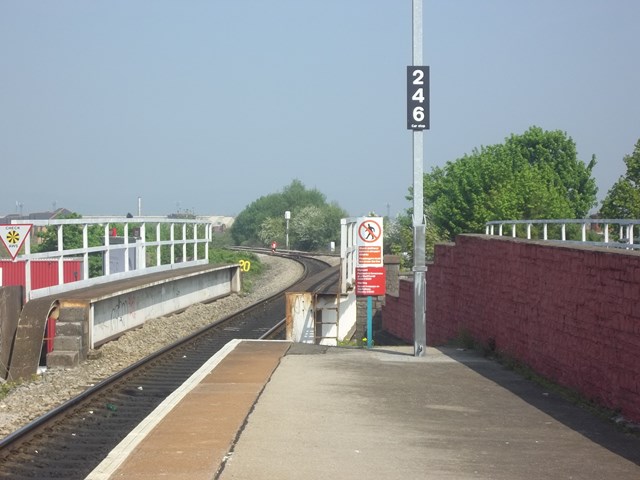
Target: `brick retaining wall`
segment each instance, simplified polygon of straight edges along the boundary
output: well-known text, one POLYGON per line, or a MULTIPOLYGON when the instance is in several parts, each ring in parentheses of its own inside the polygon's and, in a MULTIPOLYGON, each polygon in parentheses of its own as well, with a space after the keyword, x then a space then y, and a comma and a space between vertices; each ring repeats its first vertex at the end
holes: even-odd
MULTIPOLYGON (((454 244, 436 246, 434 265, 430 266, 427 275, 427 341, 429 345, 441 345, 465 332, 481 343, 494 343, 497 350, 525 363, 538 373, 560 384, 572 388, 610 409, 619 409, 626 418, 640 423, 640 253, 597 248, 579 247, 480 235, 460 235, 454 244)), ((408 341, 413 342, 413 283, 400 281, 399 297, 387 296, 383 314, 383 327, 391 333, 408 341)))
POLYGON ((398 295, 386 295, 385 302, 382 308, 382 329, 396 337, 405 341, 409 344, 413 344, 414 323, 413 314, 413 281, 399 279, 398 295))

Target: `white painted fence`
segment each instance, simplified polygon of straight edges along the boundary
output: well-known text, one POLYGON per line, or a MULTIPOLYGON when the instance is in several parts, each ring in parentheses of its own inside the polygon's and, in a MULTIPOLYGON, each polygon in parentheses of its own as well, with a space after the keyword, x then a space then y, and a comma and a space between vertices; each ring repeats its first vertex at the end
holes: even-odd
POLYGON ((345 218, 341 219, 341 242, 340 255, 341 259, 340 278, 341 293, 345 294, 351 289, 355 287, 356 276, 357 252, 357 234, 358 218, 353 217, 351 218, 345 218))
POLYGON ((640 248, 640 244, 636 243, 635 240, 640 240, 640 234, 636 237, 634 233, 634 226, 640 225, 640 219, 598 219, 589 218, 585 219, 551 219, 529 220, 506 220, 490 221, 485 224, 485 234, 491 235, 505 236, 505 228, 510 230, 510 236, 514 238, 523 238, 532 239, 532 225, 542 225, 542 238, 534 238, 549 241, 555 241, 581 243, 598 246, 628 249, 640 248), (580 225, 580 240, 567 239, 567 225, 580 225), (549 225, 560 225, 560 238, 549 238, 549 225), (587 231, 593 231, 602 240, 587 240, 587 231), (610 241, 613 233, 617 233, 618 241, 610 241))
POLYGON ((33 225, 31 235, 25 242, 25 253, 16 258, 26 260, 26 300, 30 299, 106 282, 179 267, 191 266, 208 263, 208 250, 211 239, 213 223, 205 220, 158 217, 86 217, 75 219, 27 220, 21 219, 12 221, 13 224, 33 225), (36 259, 58 259, 58 285, 42 289, 32 290, 31 285, 29 261, 36 259), (57 250, 49 252, 31 253, 31 238, 36 238, 37 230, 55 228, 57 232, 57 250), (83 261, 83 281, 64 284, 63 266, 64 258, 80 257, 83 261), (64 229, 71 226, 82 227, 82 248, 67 248, 64 244, 64 229), (96 253, 103 255, 103 271, 101 276, 90 278, 89 271, 89 255, 96 253), (89 246, 89 228, 93 226, 99 226, 104 232, 102 245, 89 246), (117 254, 123 259, 122 272, 110 272, 111 256, 117 254), (122 243, 113 243, 112 229, 117 226, 123 228, 122 243), (147 266, 148 250, 155 248, 155 265, 147 266), (161 259, 163 247, 170 250, 169 261, 163 264, 161 259), (149 228, 155 229, 154 240, 148 242, 149 228), (198 259, 198 245, 204 245, 204 254, 198 259), (192 227, 192 236, 187 238, 188 225, 192 227), (129 260, 134 253, 136 258, 135 263, 129 260), (169 224, 169 229, 162 229, 161 225, 169 224), (179 258, 176 258, 175 247, 178 247, 179 258))

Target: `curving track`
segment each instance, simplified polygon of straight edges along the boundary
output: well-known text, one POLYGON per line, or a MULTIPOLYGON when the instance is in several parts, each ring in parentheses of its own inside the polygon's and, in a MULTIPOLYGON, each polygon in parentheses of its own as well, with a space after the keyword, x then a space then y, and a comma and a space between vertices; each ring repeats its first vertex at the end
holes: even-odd
MULTIPOLYGON (((279 294, 212 325, 175 344, 168 347, 102 382, 84 393, 4 439, 0 444, 0 477, 16 479, 27 478, 83 478, 141 421, 158 405, 214 354, 231 340, 237 338, 257 339, 273 333, 282 322, 285 309, 284 291, 279 294)), ((326 277, 335 277, 336 270, 320 260, 299 257, 299 261, 305 266, 305 276, 301 283, 289 288, 309 289, 318 284, 326 283, 326 277)))

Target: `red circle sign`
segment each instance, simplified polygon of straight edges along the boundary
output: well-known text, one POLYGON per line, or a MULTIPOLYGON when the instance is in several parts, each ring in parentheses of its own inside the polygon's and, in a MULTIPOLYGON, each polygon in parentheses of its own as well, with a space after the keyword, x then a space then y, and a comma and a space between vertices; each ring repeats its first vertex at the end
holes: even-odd
POLYGON ((360 225, 358 230, 358 234, 361 240, 368 243, 372 243, 379 240, 382 232, 380 225, 374 220, 364 220, 360 225))

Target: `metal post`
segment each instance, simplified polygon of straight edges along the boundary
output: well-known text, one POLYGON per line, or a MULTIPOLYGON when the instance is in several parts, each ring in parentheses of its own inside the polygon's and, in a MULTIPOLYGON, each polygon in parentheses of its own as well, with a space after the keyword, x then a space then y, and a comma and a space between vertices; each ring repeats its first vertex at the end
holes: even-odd
POLYGON ((25 297, 23 300, 23 304, 29 301, 31 296, 31 262, 30 258, 31 250, 31 233, 30 231, 25 240, 25 249, 24 251, 26 259, 25 260, 25 297))
POLYGON ((83 245, 83 280, 89 279, 89 255, 87 250, 88 248, 88 224, 84 222, 82 227, 83 245))
MULTIPOLYGON (((160 266, 161 264, 161 245, 157 245, 156 248, 156 266, 160 266)), ((161 240, 161 224, 158 222, 156 225, 156 242, 160 242, 161 240)), ((196 246, 194 246, 194 249, 196 249, 196 246)), ((196 259, 194 256, 194 260, 196 259)))
POLYGON ((373 342, 373 329, 372 322, 373 312, 372 296, 367 296, 367 348, 372 348, 373 342))
POLYGON ((126 272, 130 271, 129 265, 129 261, 130 255, 128 244, 129 246, 129 223, 125 223, 123 232, 124 238, 124 243, 125 247, 124 252, 124 271, 126 272))
POLYGON ((285 211, 286 229, 286 239, 285 244, 287 251, 289 248, 289 221, 291 216, 291 212, 289 211, 285 211))
MULTIPOLYGON (((425 290, 426 282, 425 241, 425 231, 423 201, 423 130, 413 131, 413 217, 414 241, 414 356, 418 357, 426 355, 426 317, 425 313, 426 301, 426 294, 425 290)), ((413 52, 413 66, 422 66, 423 60, 422 43, 423 39, 422 30, 422 0, 412 0, 412 30, 413 52)))
POLYGON ((103 243, 105 247, 104 258, 104 262, 103 260, 104 266, 103 275, 107 276, 110 275, 110 253, 109 244, 110 246, 109 237, 109 229, 110 223, 105 223, 103 229, 104 229, 103 233, 104 237, 103 243))

